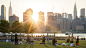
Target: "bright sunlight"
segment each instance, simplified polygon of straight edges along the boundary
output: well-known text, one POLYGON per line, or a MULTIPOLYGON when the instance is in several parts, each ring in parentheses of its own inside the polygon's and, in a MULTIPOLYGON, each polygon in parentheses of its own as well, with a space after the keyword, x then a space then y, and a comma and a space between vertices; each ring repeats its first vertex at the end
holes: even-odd
MULTIPOLYGON (((38 12, 42 11, 42 12, 46 13, 47 12, 46 9, 45 5, 44 5, 40 3, 32 3, 29 5, 33 11, 33 16, 32 17, 37 23, 38 19, 38 12)), ((46 18, 46 17, 45 16, 45 18, 46 18)))
POLYGON ((38 14, 33 13, 32 19, 33 18, 37 23, 38 19, 38 14))

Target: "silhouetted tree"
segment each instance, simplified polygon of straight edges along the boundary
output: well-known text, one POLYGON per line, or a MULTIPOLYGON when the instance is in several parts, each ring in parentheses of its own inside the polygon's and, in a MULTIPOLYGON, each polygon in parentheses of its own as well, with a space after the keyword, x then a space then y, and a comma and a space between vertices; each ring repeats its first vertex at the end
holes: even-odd
POLYGON ((11 32, 15 33, 16 32, 20 33, 23 32, 23 24, 16 20, 16 21, 13 22, 11 26, 11 32))
POLYGON ((4 20, 0 20, 0 32, 5 33, 9 33, 10 31, 9 32, 10 28, 10 23, 8 21, 4 20))
POLYGON ((26 23, 23 28, 25 33, 29 33, 27 34, 35 32, 36 28, 34 28, 32 23, 26 23))

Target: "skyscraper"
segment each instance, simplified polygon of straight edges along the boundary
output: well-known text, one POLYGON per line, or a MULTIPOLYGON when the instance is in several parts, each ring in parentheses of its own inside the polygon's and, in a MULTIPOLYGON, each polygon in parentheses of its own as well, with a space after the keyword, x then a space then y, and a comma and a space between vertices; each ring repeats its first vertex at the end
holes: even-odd
POLYGON ((76 30, 76 26, 81 26, 82 24, 80 18, 75 18, 77 19, 72 20, 72 30, 76 30))
POLYGON ((62 13, 62 17, 67 19, 67 13, 65 12, 66 13, 62 13))
POLYGON ((85 8, 82 8, 80 11, 80 16, 82 23, 85 19, 85 8))
POLYGON ((85 17, 85 8, 82 8, 80 11, 80 15, 85 17))
POLYGON ((6 8, 3 4, 1 7, 1 19, 7 20, 6 19, 6 8))
POLYGON ((72 14, 68 14, 68 20, 72 22, 72 14))
POLYGON ((37 24, 35 28, 37 29, 37 32, 44 32, 45 30, 45 24, 44 26, 45 23, 44 12, 40 12, 42 11, 38 12, 38 27, 37 24), (39 30, 39 28, 40 28, 40 29, 39 30))
POLYGON ((26 10, 23 14, 23 24, 27 23, 32 21, 33 10, 29 8, 29 9, 26 10))
POLYGON ((45 24, 44 20, 45 22, 44 14, 45 13, 40 11, 39 14, 39 20, 38 21, 40 26, 43 26, 45 24))
POLYGON ((9 16, 12 16, 12 12, 11 1, 10 2, 9 12, 9 16))
POLYGON ((76 4, 75 2, 74 9, 74 20, 77 16, 77 11, 76 4))
POLYGON ((67 20, 67 13, 65 11, 64 16, 67 20))

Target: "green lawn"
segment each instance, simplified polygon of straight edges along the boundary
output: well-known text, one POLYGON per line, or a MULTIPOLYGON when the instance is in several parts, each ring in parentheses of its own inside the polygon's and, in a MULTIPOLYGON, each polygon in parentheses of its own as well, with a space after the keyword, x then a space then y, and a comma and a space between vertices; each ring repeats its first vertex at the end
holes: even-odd
MULTIPOLYGON (((23 43, 25 44, 13 45, 11 45, 11 42, 0 42, 0 48, 86 48, 86 41, 82 40, 81 42, 80 40, 79 46, 73 47, 68 46, 64 46, 60 45, 56 46, 51 45, 52 41, 49 42, 51 43, 46 43, 45 45, 43 44, 38 44, 42 42, 40 41, 36 41, 35 40, 34 45, 26 44, 25 40, 23 43)), ((64 43, 66 42, 63 40, 57 40, 57 43, 61 43, 59 44, 64 43)), ((74 43, 75 45, 75 40, 74 43)))

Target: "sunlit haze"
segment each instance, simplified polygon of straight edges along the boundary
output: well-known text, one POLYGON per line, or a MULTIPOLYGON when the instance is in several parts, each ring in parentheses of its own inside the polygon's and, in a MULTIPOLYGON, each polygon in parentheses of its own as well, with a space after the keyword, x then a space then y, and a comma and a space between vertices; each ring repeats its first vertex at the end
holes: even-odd
POLYGON ((32 15, 33 21, 34 19, 37 23, 38 19, 38 15, 37 14, 33 14, 33 17, 32 15))
POLYGON ((33 15, 32 18, 36 21, 38 21, 38 12, 41 11, 45 12, 46 14, 46 8, 43 4, 39 3, 32 3, 29 5, 33 11, 33 15))
MULTIPOLYGON (((19 16, 19 19, 20 21, 23 21, 23 12, 25 12, 28 9, 30 8, 33 9, 33 11, 34 13, 33 14, 34 17, 33 18, 36 18, 35 20, 37 20, 38 14, 39 11, 45 12, 45 18, 47 16, 47 12, 52 12, 53 6, 54 6, 54 12, 61 13, 63 12, 71 13, 73 15, 73 8, 74 8, 75 0, 11 0, 11 6, 12 6, 12 10, 14 15, 15 14, 16 16, 19 16)), ((77 6, 77 15, 80 16, 80 10, 81 8, 86 8, 86 0, 76 0, 76 6, 77 6)), ((0 7, 1 5, 5 5, 6 6, 6 15, 7 17, 6 17, 8 21, 8 10, 10 5, 10 0, 0 0, 0 7)), ((0 15, 1 15, 1 12, 0 12, 0 15)), ((1 9, 1 8, 0 8, 1 9)), ((0 11, 1 11, 1 10, 0 11)))

